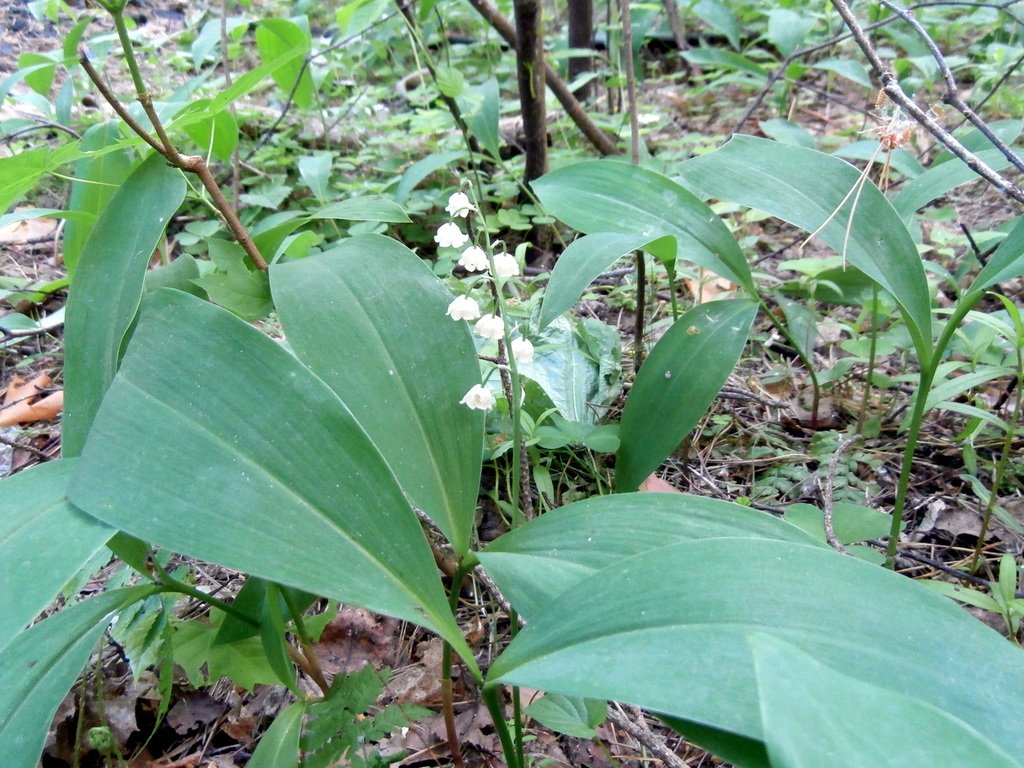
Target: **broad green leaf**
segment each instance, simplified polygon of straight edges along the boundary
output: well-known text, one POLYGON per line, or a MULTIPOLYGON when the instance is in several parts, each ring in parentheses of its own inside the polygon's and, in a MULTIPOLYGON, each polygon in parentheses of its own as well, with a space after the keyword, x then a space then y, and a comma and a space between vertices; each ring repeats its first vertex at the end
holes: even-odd
POLYGON ((394 201, 401 205, 406 202, 414 189, 424 180, 432 174, 442 169, 448 169, 455 163, 467 157, 467 152, 463 150, 453 150, 431 154, 409 166, 402 176, 394 192, 394 201))
POLYGON ((266 317, 273 308, 267 271, 251 269, 246 265, 247 257, 242 247, 233 241, 210 239, 208 245, 211 260, 216 263, 217 271, 195 278, 192 282, 206 292, 214 302, 236 314, 243 319, 253 321, 266 317))
POLYGON ((300 176, 305 184, 309 187, 318 201, 326 201, 330 195, 329 182, 334 158, 330 152, 319 152, 313 155, 306 155, 298 159, 298 168, 300 176))
POLYGON ((755 665, 764 732, 772 765, 778 768, 817 768, 837 764, 849 768, 876 768, 881 765, 924 766, 931 768, 962 768, 967 765, 989 768, 1022 768, 1024 762, 1013 757, 955 715, 917 697, 917 691, 900 692, 861 681, 857 677, 837 672, 786 641, 758 633, 749 637, 755 665))
POLYGON ((757 310, 757 304, 744 299, 713 302, 695 307, 683 314, 657 343, 637 375, 623 411, 619 435, 621 441, 616 463, 616 486, 619 491, 634 491, 679 444, 703 416, 738 361, 757 310))
POLYGON ((604 232, 599 232, 582 236, 574 241, 559 255, 545 291, 538 324, 539 330, 543 330, 557 317, 572 307, 592 280, 620 259, 634 251, 642 249, 651 244, 651 239, 645 236, 604 232))
POLYGON ((107 592, 59 611, 18 636, 0 652, 0 748, 5 768, 36 768, 55 712, 88 660, 99 637, 106 628, 113 613, 134 602, 144 599, 154 592, 154 587, 143 586, 107 592))
POLYGON ((150 258, 171 217, 184 199, 186 184, 180 171, 168 167, 163 157, 154 154, 130 175, 104 209, 84 247, 68 301, 65 337, 65 370, 66 388, 62 438, 63 456, 75 456, 80 453, 93 418, 116 371, 125 341, 136 314, 143 288, 144 277, 150 258))
POLYGON ((98 413, 68 494, 74 504, 89 513, 155 545, 430 627, 468 654, 448 607, 423 531, 380 453, 336 394, 281 346, 226 311, 182 293, 164 290, 148 296, 130 347, 98 413))
MULTIPOLYGON (((98 217, 109 203, 131 170, 133 163, 127 151, 121 150, 90 156, 78 161, 75 165, 68 207, 69 211, 82 212, 92 216, 84 220, 69 220, 64 230, 63 241, 63 257, 69 276, 73 277, 82 251, 98 217)), ((89 129, 84 135, 80 144, 82 150, 90 151, 118 144, 121 140, 119 121, 109 121, 89 129)))
POLYGON ((311 217, 315 219, 340 219, 356 221, 370 221, 392 223, 410 223, 411 221, 404 209, 394 201, 381 195, 368 195, 349 199, 323 207, 311 213, 311 217))
POLYGON ((872 82, 867 70, 863 63, 858 60, 837 58, 831 58, 813 64, 811 68, 833 72, 867 89, 871 89, 876 87, 872 82))
POLYGON ((32 52, 25 52, 18 57, 17 64, 18 69, 28 71, 23 80, 34 91, 45 98, 49 97, 56 70, 57 62, 53 56, 32 52))
POLYGON ((740 38, 741 28, 738 20, 722 0, 698 0, 683 6, 686 10, 695 14, 703 21, 726 36, 731 46, 737 49, 740 45, 740 38))
POLYGON ((299 744, 307 702, 297 700, 277 716, 272 724, 261 737, 256 748, 247 764, 248 768, 298 768, 300 759, 299 744))
POLYGON ((706 205, 677 183, 653 171, 614 160, 602 160, 577 163, 550 173, 532 183, 533 189, 546 209, 571 227, 586 234, 605 232, 644 236, 651 240, 668 235, 676 236, 679 252, 687 259, 733 281, 754 293, 754 287, 749 268, 735 240, 723 222, 706 205))
MULTIPOLYGON (((955 188, 978 178, 977 174, 961 161, 948 162, 933 166, 918 175, 902 188, 892 200, 892 204, 898 215, 907 220, 917 211, 955 188)), ((998 172, 1011 164, 999 150, 987 150, 977 155, 981 160, 998 172)))
POLYGON ((558 508, 501 537, 489 545, 478 557, 520 614, 530 620, 557 596, 602 568, 625 558, 671 544, 701 538, 744 537, 770 538, 808 544, 815 542, 797 527, 770 515, 732 503, 684 494, 636 493, 592 498, 558 508))
POLYGON ((339 247, 320 255, 271 268, 271 286, 285 332, 298 357, 343 400, 386 460, 411 501, 435 521, 461 555, 468 551, 473 527, 481 464, 483 416, 460 404, 461 397, 481 379, 476 352, 466 324, 454 322, 444 314, 452 297, 421 259, 396 241, 373 234, 349 239, 339 247))
POLYGON ((767 38, 778 50, 784 57, 790 55, 802 42, 807 34, 817 21, 814 15, 805 11, 801 12, 787 8, 776 8, 768 11, 767 38))
POLYGON ((0 584, 4 585, 0 606, 0 649, 5 646, 49 605, 64 586, 92 556, 101 550, 114 531, 93 518, 82 513, 67 502, 65 491, 74 468, 75 459, 48 462, 0 481, 0 584))
MULTIPOLYGON (((840 160, 812 150, 779 144, 767 140, 738 135, 717 151, 688 161, 680 169, 685 182, 701 195, 735 202, 761 210, 811 232, 817 229, 840 205, 861 175, 856 169, 840 160)), ((901 306, 921 364, 927 365, 931 352, 931 321, 930 294, 919 255, 904 224, 878 188, 867 183, 851 215, 852 196, 818 236, 837 252, 842 252, 848 217, 854 215, 846 254, 848 261, 889 291, 901 306)))
POLYGON ((712 68, 733 69, 754 76, 756 80, 762 80, 767 78, 767 73, 763 67, 749 58, 739 53, 718 48, 700 47, 694 47, 682 53, 683 57, 689 62, 703 67, 712 68))
MULTIPOLYGON (((239 127, 231 110, 226 107, 216 111, 210 111, 204 119, 191 123, 185 127, 185 131, 188 135, 199 147, 204 155, 211 154, 216 158, 225 162, 230 160, 239 140, 239 127)), ((208 106, 209 102, 200 102, 200 106, 208 106)))
POLYGON ((892 170, 909 177, 916 178, 924 173, 925 169, 913 154, 905 149, 895 149, 887 159, 885 152, 879 151, 879 142, 875 139, 864 139, 843 146, 831 153, 834 157, 872 162, 880 167, 887 161, 892 170))
POLYGON ((464 77, 461 71, 454 67, 440 66, 436 68, 435 77, 436 86, 442 95, 450 98, 454 98, 460 95, 463 91, 465 82, 464 77))
POLYGON ((45 147, 23 151, 17 154, 0 158, 0 211, 5 211, 23 195, 34 187, 41 176, 66 164, 82 158, 87 154, 80 147, 80 142, 76 141, 57 148, 45 147))
POLYGON ((755 666, 748 639, 753 631, 783 640, 837 672, 896 693, 911 693, 977 730, 996 747, 1011 755, 1024 753, 1024 731, 1018 726, 1024 716, 1024 658, 1010 642, 943 598, 901 576, 824 548, 768 539, 701 539, 670 545, 617 562, 583 580, 549 603, 531 619, 489 671, 488 684, 520 685, 568 695, 629 702, 698 726, 755 742, 765 740, 755 666), (978 677, 978 658, 1000 674, 978 677))
POLYGON ((775 118, 767 120, 760 121, 759 125, 762 132, 767 136, 779 142, 814 149, 816 145, 815 138, 807 129, 783 118, 775 118))
POLYGON ((572 737, 588 739, 597 738, 595 728, 603 722, 607 715, 607 702, 584 699, 577 697, 568 697, 557 694, 547 694, 531 703, 525 710, 525 714, 535 719, 547 728, 572 737))
POLYGON ((226 622, 225 614, 220 611, 211 611, 208 624, 201 620, 184 621, 172 623, 171 644, 174 663, 181 667, 191 684, 195 686, 214 684, 222 677, 228 677, 234 684, 251 691, 258 685, 279 685, 279 680, 269 661, 259 638, 252 636, 227 642, 219 641, 226 622))
POLYGON ((519 373, 537 384, 562 416, 567 420, 587 424, 596 424, 603 415, 603 408, 616 393, 619 371, 619 340, 616 330, 599 321, 586 319, 572 321, 565 317, 555 319, 544 331, 532 338, 536 351, 533 361, 519 365, 519 373))
MULTIPOLYGON (((297 52, 304 56, 310 52, 312 45, 310 33, 289 20, 280 18, 268 18, 260 21, 255 32, 256 46, 260 56, 265 62, 281 58, 288 52, 297 52)), ((309 68, 304 61, 297 58, 273 70, 272 77, 285 96, 290 96, 297 106, 307 109, 313 106, 315 89, 309 68)))
POLYGON ((483 83, 467 90, 463 95, 463 102, 480 102, 472 104, 472 109, 466 110, 468 127, 483 149, 493 158, 500 158, 500 139, 499 130, 500 108, 500 92, 497 79, 492 77, 483 83))
POLYGON ((986 265, 978 275, 969 288, 970 293, 974 294, 988 289, 1001 282, 1009 280, 1024 274, 1024 216, 1020 216, 1007 236, 991 256, 986 265))

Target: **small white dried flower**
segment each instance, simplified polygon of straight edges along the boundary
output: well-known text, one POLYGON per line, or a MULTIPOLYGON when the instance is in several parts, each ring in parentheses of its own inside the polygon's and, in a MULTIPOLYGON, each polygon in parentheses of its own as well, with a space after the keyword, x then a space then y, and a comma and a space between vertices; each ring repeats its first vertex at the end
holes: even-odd
POLYGON ((456 192, 450 196, 448 203, 445 209, 449 216, 467 218, 470 212, 475 212, 476 209, 469 199, 467 195, 461 192, 456 192))
POLYGON ((494 406, 496 401, 494 396, 488 388, 478 384, 473 386, 460 401, 460 404, 465 405, 471 409, 488 411, 494 406))
POLYGON ((498 340, 504 337, 504 324, 501 318, 493 314, 485 314, 474 324, 474 332, 478 335, 485 339, 498 340))
POLYGON ((446 311, 446 315, 457 321, 465 320, 469 321, 478 319, 481 315, 478 303, 465 294, 454 299, 449 305, 446 311))
POLYGON ((511 350, 517 364, 527 364, 533 361, 535 353, 534 345, 527 339, 521 337, 517 337, 511 341, 511 350))
POLYGON ((448 222, 443 224, 439 227, 433 240, 441 247, 461 248, 469 240, 468 236, 462 232, 458 225, 452 222, 448 222))
POLYGON ((459 265, 469 272, 474 272, 487 271, 489 267, 487 256, 483 249, 474 245, 466 249, 462 254, 458 261, 459 265))
POLYGON ((513 255, 505 253, 499 253, 494 256, 494 264, 497 277, 504 278, 520 275, 520 270, 518 262, 513 255))

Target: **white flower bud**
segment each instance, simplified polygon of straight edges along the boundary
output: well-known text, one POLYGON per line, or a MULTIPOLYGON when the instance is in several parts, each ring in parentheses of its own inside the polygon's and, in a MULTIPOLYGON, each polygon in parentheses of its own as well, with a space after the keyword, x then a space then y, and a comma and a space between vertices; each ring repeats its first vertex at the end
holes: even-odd
POLYGON ((496 401, 494 396, 489 389, 481 385, 474 385, 459 402, 471 409, 488 411, 494 406, 496 401))
POLYGON ((504 335, 504 324, 501 318, 493 314, 485 314, 474 324, 474 332, 482 338, 496 340, 502 339, 504 335))
POLYGON ((478 303, 465 294, 454 299, 449 305, 446 311, 446 315, 457 321, 465 320, 469 321, 478 319, 481 315, 478 303))

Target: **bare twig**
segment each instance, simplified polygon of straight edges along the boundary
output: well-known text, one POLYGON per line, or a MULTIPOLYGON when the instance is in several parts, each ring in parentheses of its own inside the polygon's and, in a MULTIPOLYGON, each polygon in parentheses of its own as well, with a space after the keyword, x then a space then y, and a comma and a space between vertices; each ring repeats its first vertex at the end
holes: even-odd
POLYGON ((608 719, 615 725, 628 733, 669 768, 691 768, 690 764, 683 760, 671 750, 660 735, 653 731, 645 724, 643 711, 635 707, 631 707, 629 716, 619 704, 615 703, 608 709, 608 719))
MULTIPOLYGON (((562 79, 549 64, 545 63, 545 81, 568 115, 594 147, 603 155, 619 154, 619 150, 608 136, 596 126, 562 79)), ((489 0, 468 0, 474 8, 494 28, 510 47, 516 48, 516 33, 512 25, 489 0)))
POLYGON ((976 173, 987 180, 999 191, 1017 201, 1024 203, 1024 190, 1011 182, 986 164, 940 125, 928 111, 922 109, 903 92, 894 73, 884 64, 845 0, 830 0, 843 19, 880 81, 883 90, 892 102, 900 107, 938 141, 976 173))
POLYGON ((941 51, 924 28, 910 12, 900 8, 888 0, 879 1, 909 25, 924 42, 937 64, 946 86, 946 92, 943 96, 943 102, 960 112, 973 125, 1019 170, 1024 171, 1024 161, 1007 145, 989 127, 961 97, 955 78, 941 51))
POLYGON ((864 439, 863 435, 856 434, 847 436, 840 440, 829 462, 826 476, 822 484, 824 528, 827 542, 838 551, 845 554, 850 554, 846 548, 836 535, 833 523, 835 478, 838 470, 838 464, 844 452, 851 447, 864 439))

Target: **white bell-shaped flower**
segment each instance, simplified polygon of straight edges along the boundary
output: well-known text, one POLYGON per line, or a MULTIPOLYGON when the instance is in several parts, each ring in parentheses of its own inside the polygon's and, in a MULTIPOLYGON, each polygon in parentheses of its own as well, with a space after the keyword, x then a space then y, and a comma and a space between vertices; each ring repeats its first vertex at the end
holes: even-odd
POLYGON ((466 249, 462 254, 458 261, 459 265, 469 272, 476 272, 487 271, 489 267, 487 256, 483 249, 474 245, 466 249))
POLYGON ((458 225, 452 222, 448 222, 441 225, 438 229, 434 237, 434 241, 441 247, 445 247, 460 248, 468 242, 468 235, 462 232, 458 225))
POLYGON ((533 361, 535 353, 534 345, 527 339, 521 337, 517 337, 511 341, 511 350, 517 364, 527 364, 533 361))
POLYGON ((485 314, 476 322, 473 329, 475 333, 485 339, 498 340, 503 338, 504 334, 504 324, 501 318, 493 314, 485 314))
POLYGON ((513 255, 505 253, 499 253, 494 256, 494 264, 497 278, 506 278, 519 275, 520 271, 518 262, 513 255))
POLYGON ((461 192, 456 192, 450 196, 448 203, 445 209, 448 214, 453 217, 460 217, 464 218, 468 217, 469 213, 477 210, 471 202, 467 195, 461 192))
POLYGON ((494 406, 496 401, 492 392, 487 388, 479 384, 473 386, 460 401, 460 404, 465 405, 471 409, 488 411, 494 406))
POLYGON ((457 321, 465 320, 470 321, 480 318, 481 314, 480 309, 476 301, 467 295, 463 295, 455 298, 449 305, 446 311, 446 315, 457 321))

